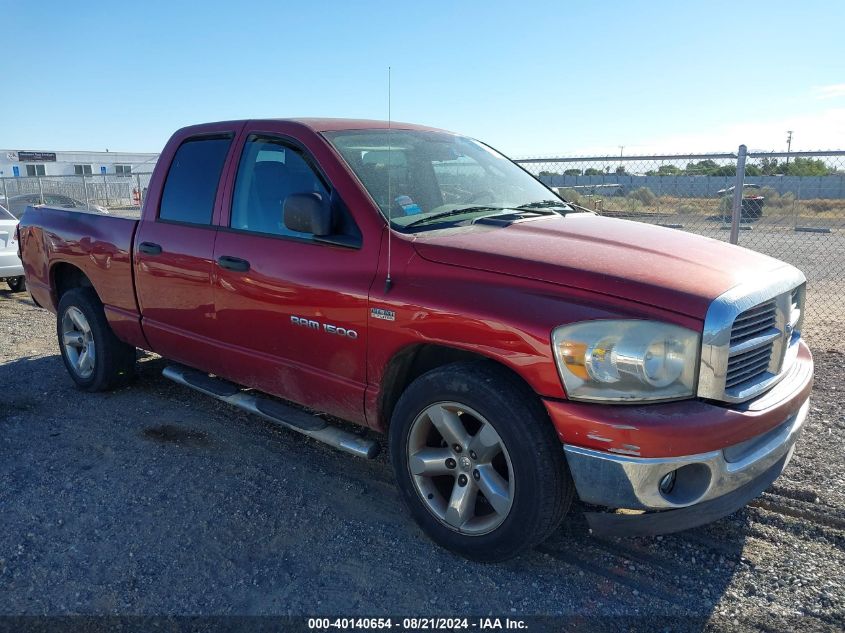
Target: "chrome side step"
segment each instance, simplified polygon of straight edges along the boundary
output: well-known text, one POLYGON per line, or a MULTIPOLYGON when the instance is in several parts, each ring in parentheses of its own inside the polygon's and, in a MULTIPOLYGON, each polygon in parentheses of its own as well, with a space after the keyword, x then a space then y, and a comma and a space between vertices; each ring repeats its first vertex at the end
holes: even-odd
POLYGON ((359 457, 371 459, 379 453, 379 444, 375 441, 362 438, 352 433, 330 425, 323 419, 269 398, 245 392, 238 385, 222 379, 211 377, 196 370, 172 364, 163 370, 163 376, 175 382, 210 396, 253 414, 359 457))

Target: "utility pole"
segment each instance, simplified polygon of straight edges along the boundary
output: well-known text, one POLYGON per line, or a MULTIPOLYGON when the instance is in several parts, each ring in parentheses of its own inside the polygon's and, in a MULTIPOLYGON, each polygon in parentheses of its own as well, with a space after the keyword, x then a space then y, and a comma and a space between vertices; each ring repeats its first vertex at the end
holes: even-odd
POLYGON ((791 144, 793 133, 794 132, 790 130, 786 132, 788 133, 787 141, 787 151, 786 164, 788 167, 789 161, 789 154, 791 150, 791 144))

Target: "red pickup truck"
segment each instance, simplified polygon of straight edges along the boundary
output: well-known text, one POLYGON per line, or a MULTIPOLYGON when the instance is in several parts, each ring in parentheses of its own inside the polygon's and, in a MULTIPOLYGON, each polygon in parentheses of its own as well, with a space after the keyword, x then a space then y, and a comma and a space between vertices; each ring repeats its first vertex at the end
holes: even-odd
POLYGON ((544 540, 564 518, 577 491, 596 534, 643 535, 677 531, 728 515, 762 492, 785 469, 807 414, 813 371, 811 354, 800 336, 806 280, 798 269, 766 256, 685 232, 596 215, 568 203, 504 156, 476 140, 423 126, 368 121, 303 119, 230 121, 183 128, 169 140, 153 173, 140 221, 42 206, 27 209, 19 228, 27 285, 36 303, 56 313, 59 349, 68 371, 81 390, 96 391, 123 385, 133 377, 138 347, 173 361, 163 372, 173 380, 354 454, 373 458, 377 442, 330 422, 335 417, 385 433, 398 486, 411 514, 434 541, 472 559, 501 560, 544 540))

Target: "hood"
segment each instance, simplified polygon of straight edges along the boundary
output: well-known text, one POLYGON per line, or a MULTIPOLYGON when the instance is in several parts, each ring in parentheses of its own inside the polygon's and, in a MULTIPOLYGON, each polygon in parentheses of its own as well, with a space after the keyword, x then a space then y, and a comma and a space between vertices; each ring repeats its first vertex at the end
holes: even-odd
POLYGON ((711 302, 727 290, 752 277, 768 274, 786 264, 770 257, 727 243, 682 231, 636 222, 583 213, 542 218, 499 227, 480 225, 417 234, 413 245, 420 256, 434 262, 532 279, 590 291, 650 305, 703 320, 711 302))

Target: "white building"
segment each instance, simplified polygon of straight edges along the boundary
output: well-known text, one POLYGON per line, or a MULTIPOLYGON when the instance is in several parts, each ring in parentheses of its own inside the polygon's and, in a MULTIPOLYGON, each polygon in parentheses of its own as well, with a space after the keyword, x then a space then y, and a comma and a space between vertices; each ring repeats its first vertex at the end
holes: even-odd
POLYGON ((9 149, 1 149, 0 154, 0 178, 35 176, 98 175, 100 174, 122 175, 152 172, 159 154, 154 153, 104 152, 80 151, 40 151, 9 149))

